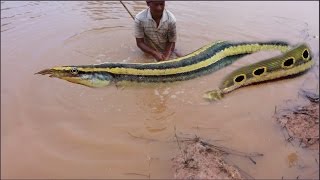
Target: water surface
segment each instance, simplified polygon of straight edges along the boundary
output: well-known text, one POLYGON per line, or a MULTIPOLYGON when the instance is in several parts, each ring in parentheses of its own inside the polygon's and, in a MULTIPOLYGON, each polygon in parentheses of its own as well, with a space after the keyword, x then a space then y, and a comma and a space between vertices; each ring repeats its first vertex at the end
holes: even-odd
MULTIPOLYGON (((257 41, 284 40, 294 44, 305 42, 309 44, 315 56, 316 65, 306 74, 296 78, 248 87, 237 90, 218 103, 208 103, 201 98, 203 92, 216 88, 225 75, 238 67, 270 57, 276 54, 262 52, 248 56, 230 66, 210 75, 184 82, 156 85, 148 87, 117 88, 113 86, 97 89, 90 88, 43 76, 35 76, 35 72, 57 65, 70 65, 91 64, 105 62, 154 62, 149 56, 145 56, 136 46, 133 34, 133 20, 120 3, 116 1, 59 1, 53 2, 31 1, 27 2, 11 1, 1 1, 1 178, 149 178, 174 178, 169 160, 180 151, 174 139, 174 131, 187 135, 197 135, 208 140, 220 140, 219 144, 244 152, 259 152, 264 154, 255 165, 246 159, 234 157, 228 159, 255 178, 319 178, 318 169, 319 156, 318 152, 303 149, 286 142, 280 129, 273 118, 275 107, 291 100, 304 101, 297 96, 300 89, 305 88, 318 91, 319 69, 319 2, 211 2, 207 1, 187 2, 179 1, 166 3, 167 8, 173 12, 177 18, 178 36, 177 48, 185 55, 213 41, 219 40, 240 41, 257 41), (291 167, 287 162, 287 157, 293 153, 298 154, 298 165, 291 167)), ((134 15, 146 7, 145 1, 125 1, 126 5, 134 15)))

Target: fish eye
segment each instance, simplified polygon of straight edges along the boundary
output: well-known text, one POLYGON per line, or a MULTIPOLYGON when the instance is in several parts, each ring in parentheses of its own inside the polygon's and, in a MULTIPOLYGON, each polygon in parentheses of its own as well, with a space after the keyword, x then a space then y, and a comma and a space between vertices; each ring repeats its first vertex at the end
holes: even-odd
POLYGON ((308 60, 309 58, 309 54, 310 54, 308 50, 306 49, 305 49, 302 54, 302 56, 304 60, 308 60))
POLYGON ((70 70, 71 73, 75 75, 78 73, 78 69, 76 67, 72 67, 70 70))

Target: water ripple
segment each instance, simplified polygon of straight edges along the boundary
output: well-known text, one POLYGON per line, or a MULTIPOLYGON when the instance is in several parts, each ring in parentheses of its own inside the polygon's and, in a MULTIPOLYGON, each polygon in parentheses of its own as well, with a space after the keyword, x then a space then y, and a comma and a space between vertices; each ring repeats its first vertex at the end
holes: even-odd
POLYGON ((97 1, 89 1, 85 3, 87 4, 82 4, 81 8, 83 13, 84 13, 90 17, 92 19, 97 21, 109 19, 118 19, 122 17, 125 11, 122 6, 119 2, 97 1))
POLYGON ((111 27, 106 26, 104 27, 92 28, 79 33, 77 33, 69 37, 65 40, 65 43, 70 41, 86 33, 95 32, 103 32, 107 30, 114 29, 118 29, 125 28, 125 26, 109 26, 111 27))

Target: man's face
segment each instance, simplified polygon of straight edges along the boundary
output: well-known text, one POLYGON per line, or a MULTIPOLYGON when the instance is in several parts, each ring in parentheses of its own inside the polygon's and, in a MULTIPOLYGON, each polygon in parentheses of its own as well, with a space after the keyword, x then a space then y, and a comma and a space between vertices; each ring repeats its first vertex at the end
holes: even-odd
POLYGON ((160 17, 161 17, 165 6, 165 1, 152 1, 148 2, 148 4, 149 8, 150 6, 150 10, 153 16, 160 17))

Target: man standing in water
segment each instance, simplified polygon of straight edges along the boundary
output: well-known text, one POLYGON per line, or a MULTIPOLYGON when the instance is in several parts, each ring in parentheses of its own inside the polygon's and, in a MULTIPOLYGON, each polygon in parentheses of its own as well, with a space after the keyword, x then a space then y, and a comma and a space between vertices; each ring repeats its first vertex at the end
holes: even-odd
POLYGON ((158 61, 165 61, 169 59, 171 55, 175 48, 175 43, 177 38, 176 35, 176 19, 173 14, 169 11, 165 9, 165 1, 157 1, 147 0, 146 2, 149 8, 138 13, 135 17, 135 34, 137 46, 144 52, 150 54, 158 61))

